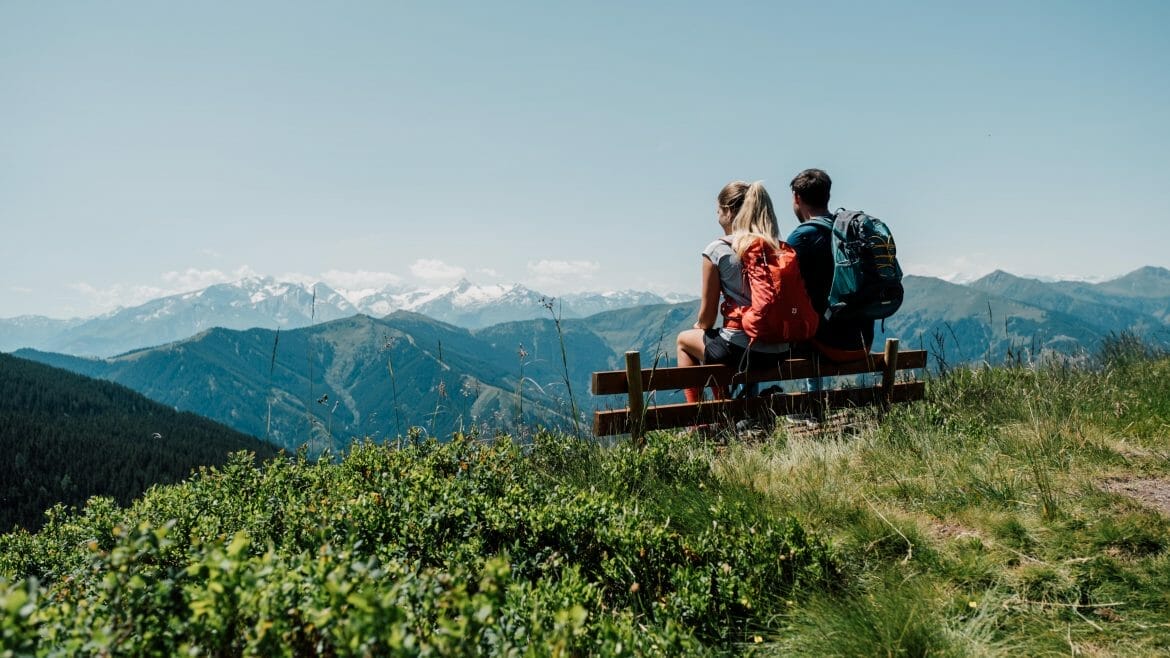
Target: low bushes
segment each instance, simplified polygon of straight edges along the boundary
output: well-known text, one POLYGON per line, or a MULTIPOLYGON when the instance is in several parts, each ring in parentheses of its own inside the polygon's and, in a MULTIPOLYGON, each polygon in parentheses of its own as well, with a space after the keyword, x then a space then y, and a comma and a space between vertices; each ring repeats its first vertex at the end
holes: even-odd
POLYGON ((568 439, 545 435, 527 449, 503 439, 486 445, 460 436, 445 444, 429 442, 399 450, 370 444, 357 446, 339 463, 285 457, 258 469, 243 453, 221 469, 206 469, 184 484, 154 488, 127 510, 96 498, 80 514, 54 509, 39 534, 17 533, 0 538, 0 605, 5 649, 48 655, 102 654, 287 655, 435 655, 526 652, 549 655, 587 653, 692 654, 745 641, 750 631, 801 590, 827 588, 838 570, 825 546, 791 518, 778 518, 743 494, 728 496, 711 482, 706 462, 686 452, 685 444, 668 442, 646 452, 588 449, 583 465, 558 463, 555 456, 581 449, 568 439), (657 494, 679 487, 701 492, 702 514, 692 510, 685 524, 675 523, 657 494))

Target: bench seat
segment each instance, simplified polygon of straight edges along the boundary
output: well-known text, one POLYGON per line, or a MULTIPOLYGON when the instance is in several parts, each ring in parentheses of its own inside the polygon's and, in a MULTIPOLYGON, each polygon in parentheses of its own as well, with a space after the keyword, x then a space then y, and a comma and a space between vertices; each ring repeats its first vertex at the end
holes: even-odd
POLYGON ((593 372, 591 389, 594 395, 626 395, 628 403, 625 408, 595 411, 593 434, 601 436, 629 433, 638 441, 649 430, 698 425, 754 417, 769 412, 779 415, 807 412, 821 414, 828 408, 856 407, 919 400, 925 396, 925 383, 914 378, 912 371, 925 368, 927 352, 920 350, 898 352, 898 339, 887 339, 884 352, 870 354, 869 358, 847 363, 832 363, 822 359, 792 358, 771 369, 743 372, 721 365, 641 369, 639 352, 626 352, 626 371, 593 372), (736 385, 862 374, 879 373, 882 381, 875 386, 808 392, 789 392, 766 396, 645 406, 644 392, 715 386, 728 387, 736 385), (897 381, 899 371, 907 381, 897 381))

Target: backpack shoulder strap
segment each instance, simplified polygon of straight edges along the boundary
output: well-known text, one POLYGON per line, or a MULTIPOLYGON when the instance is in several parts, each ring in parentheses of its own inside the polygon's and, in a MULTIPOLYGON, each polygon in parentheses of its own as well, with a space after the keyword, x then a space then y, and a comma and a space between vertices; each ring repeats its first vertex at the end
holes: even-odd
POLYGON ((806 221, 811 224, 832 230, 834 225, 833 221, 827 217, 823 216, 817 216, 806 221))

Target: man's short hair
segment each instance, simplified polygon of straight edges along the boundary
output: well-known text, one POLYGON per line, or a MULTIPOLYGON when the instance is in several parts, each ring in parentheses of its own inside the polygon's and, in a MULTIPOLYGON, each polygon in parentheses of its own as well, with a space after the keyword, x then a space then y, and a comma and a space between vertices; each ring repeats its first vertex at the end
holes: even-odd
POLYGON ((791 190, 805 203, 814 207, 827 207, 829 201, 832 181, 825 171, 818 169, 806 169, 798 174, 790 183, 791 190))

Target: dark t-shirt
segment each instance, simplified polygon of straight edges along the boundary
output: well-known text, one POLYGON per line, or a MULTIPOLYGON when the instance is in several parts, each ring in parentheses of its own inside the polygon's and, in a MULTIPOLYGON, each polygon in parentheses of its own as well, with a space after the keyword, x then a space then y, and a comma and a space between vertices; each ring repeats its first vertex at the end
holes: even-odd
POLYGON ((806 221, 793 230, 786 241, 796 252, 802 277, 814 308, 822 318, 816 337, 818 341, 826 346, 842 350, 871 349, 874 333, 874 322, 870 320, 840 320, 824 321, 823 316, 827 306, 834 268, 831 231, 825 227, 810 221, 806 221))

